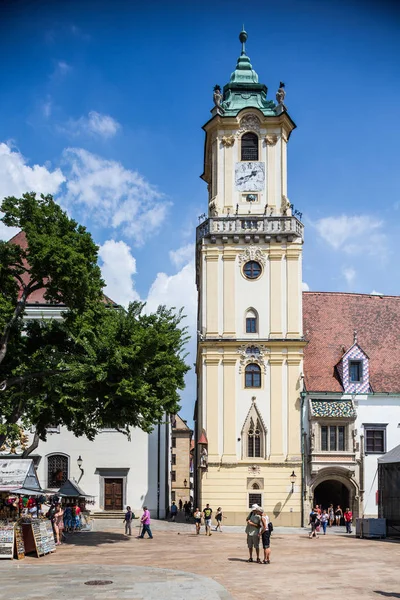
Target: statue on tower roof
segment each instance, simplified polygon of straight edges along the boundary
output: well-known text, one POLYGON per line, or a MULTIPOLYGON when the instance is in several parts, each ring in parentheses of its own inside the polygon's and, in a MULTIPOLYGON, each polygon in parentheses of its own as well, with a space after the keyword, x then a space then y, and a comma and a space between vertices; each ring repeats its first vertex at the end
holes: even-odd
POLYGON ((276 99, 278 103, 279 104, 284 106, 284 101, 286 94, 285 88, 285 84, 282 82, 280 82, 280 84, 276 94, 276 99))
POLYGON ((217 108, 222 109, 221 104, 223 99, 223 95, 221 89, 222 88, 218 85, 215 85, 214 88, 213 99, 214 103, 217 108))

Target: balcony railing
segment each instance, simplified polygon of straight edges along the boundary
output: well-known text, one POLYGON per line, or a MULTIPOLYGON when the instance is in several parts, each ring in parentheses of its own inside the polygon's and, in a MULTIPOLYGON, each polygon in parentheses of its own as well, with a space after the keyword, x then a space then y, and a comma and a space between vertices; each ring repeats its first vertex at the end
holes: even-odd
POLYGON ((247 217, 212 217, 206 220, 197 227, 197 241, 207 236, 229 236, 252 235, 273 236, 298 237, 303 238, 304 225, 295 217, 291 216, 287 217, 271 216, 251 216, 247 217))

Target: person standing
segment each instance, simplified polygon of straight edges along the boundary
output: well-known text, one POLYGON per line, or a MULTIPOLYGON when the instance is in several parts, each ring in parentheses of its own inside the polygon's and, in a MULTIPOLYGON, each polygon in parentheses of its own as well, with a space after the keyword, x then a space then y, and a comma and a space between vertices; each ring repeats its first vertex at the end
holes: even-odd
POLYGON ((53 523, 55 533, 56 535, 56 545, 60 545, 61 543, 62 534, 64 527, 63 517, 64 513, 61 504, 57 504, 56 509, 54 515, 54 525, 53 523))
POLYGON ((192 510, 191 502, 189 500, 186 504, 185 509, 185 518, 186 522, 189 522, 191 516, 192 510))
POLYGON ((271 534, 273 530, 273 526, 268 517, 264 511, 261 516, 262 518, 262 522, 261 537, 264 553, 264 557, 263 564, 270 564, 270 557, 271 553, 270 544, 270 540, 271 534))
POLYGON ((142 530, 141 535, 139 536, 142 540, 144 538, 144 534, 147 532, 149 538, 153 540, 153 536, 150 527, 150 512, 147 507, 148 506, 144 506, 143 509, 143 513, 141 518, 142 530))
POLYGON ((130 506, 127 506, 127 511, 125 514, 124 522, 125 524, 125 535, 132 535, 132 530, 131 530, 133 515, 132 511, 130 506))
POLYGON ((341 523, 341 519, 343 515, 342 509, 341 508, 338 504, 335 510, 335 516, 336 526, 340 526, 341 523))
POLYGON ((179 502, 179 511, 182 511, 183 505, 182 499, 180 497, 179 502))
POLYGON ((320 518, 321 523, 324 535, 326 535, 327 526, 328 524, 329 516, 326 510, 324 509, 322 513, 319 518, 320 518))
POLYGON ((213 512, 208 503, 207 502, 205 510, 204 508, 203 510, 203 514, 205 526, 205 534, 211 536, 211 530, 212 512, 213 512))
POLYGON ((253 547, 256 552, 256 562, 262 564, 259 555, 259 547, 261 535, 261 516, 263 511, 258 505, 254 504, 250 513, 247 518, 247 522, 245 532, 247 535, 247 544, 249 551, 249 558, 247 562, 253 562, 253 547))
POLYGON ((196 533, 197 535, 200 534, 201 524, 201 520, 202 514, 198 507, 196 508, 193 515, 195 520, 196 529, 196 533))
POLYGON ((328 507, 329 523, 329 527, 332 527, 335 519, 334 516, 334 511, 333 504, 330 504, 329 509, 328 507))
POLYGON ((171 516, 171 520, 174 522, 175 522, 178 509, 174 501, 173 500, 170 511, 171 516))
POLYGON ((346 532, 350 534, 352 533, 352 529, 351 528, 353 515, 349 508, 346 508, 346 510, 344 514, 345 525, 346 527, 346 532))

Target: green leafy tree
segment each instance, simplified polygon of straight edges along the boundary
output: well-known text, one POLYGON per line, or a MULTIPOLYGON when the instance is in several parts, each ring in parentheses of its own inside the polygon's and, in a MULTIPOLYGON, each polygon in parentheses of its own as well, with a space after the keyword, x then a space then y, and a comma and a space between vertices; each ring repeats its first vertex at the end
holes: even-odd
POLYGON ((134 426, 148 432, 167 414, 179 411, 179 390, 184 388, 184 377, 189 368, 185 363, 184 348, 188 339, 186 328, 182 326, 183 313, 161 307, 153 314, 144 314, 144 303, 134 302, 126 310, 112 303, 103 294, 104 283, 97 263, 98 249, 87 230, 75 222, 56 204, 51 196, 36 197, 33 192, 20 198, 8 197, 3 200, 1 210, 4 214, 1 220, 8 226, 18 227, 26 234, 27 246, 0 241, 0 447, 7 441, 15 441, 20 435, 19 425, 36 428, 35 439, 24 455, 29 454, 46 435, 46 428, 51 424, 64 425, 75 434, 93 439, 100 427, 114 427, 129 435, 129 428, 134 426), (62 306, 63 319, 27 320, 25 310, 31 294, 43 288, 45 301, 62 306))

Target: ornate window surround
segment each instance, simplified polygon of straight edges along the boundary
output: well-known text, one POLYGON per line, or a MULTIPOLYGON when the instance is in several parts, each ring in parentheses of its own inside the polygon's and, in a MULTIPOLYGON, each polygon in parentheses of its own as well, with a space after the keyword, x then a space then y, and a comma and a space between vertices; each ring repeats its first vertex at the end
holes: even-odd
MULTIPOLYGON (((262 417, 257 407, 255 396, 253 396, 252 403, 245 420, 241 433, 241 452, 242 460, 256 462, 266 459, 267 439, 267 429, 262 417), (258 423, 260 428, 260 457, 248 457, 248 433, 252 420, 255 425, 258 423)), ((255 478, 251 478, 251 483, 258 482, 255 478)), ((250 484, 250 479, 248 481, 250 484)))

